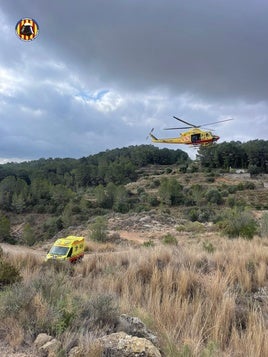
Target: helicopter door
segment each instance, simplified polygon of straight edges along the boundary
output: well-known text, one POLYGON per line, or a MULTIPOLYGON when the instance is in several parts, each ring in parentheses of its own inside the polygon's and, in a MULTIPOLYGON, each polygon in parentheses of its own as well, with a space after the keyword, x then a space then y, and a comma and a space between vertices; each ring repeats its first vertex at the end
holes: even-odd
POLYGON ((199 140, 200 142, 200 133, 196 134, 191 135, 191 141, 193 144, 198 142, 199 140))

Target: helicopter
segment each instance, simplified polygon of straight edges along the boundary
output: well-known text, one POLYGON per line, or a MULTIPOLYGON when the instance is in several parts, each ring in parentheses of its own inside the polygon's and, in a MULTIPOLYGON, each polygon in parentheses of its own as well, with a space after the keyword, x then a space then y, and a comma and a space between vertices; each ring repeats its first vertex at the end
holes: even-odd
POLYGON ((173 115, 173 118, 187 125, 183 127, 169 128, 165 128, 164 130, 172 130, 191 129, 181 133, 180 136, 173 138, 163 138, 159 139, 155 137, 152 133, 154 129, 154 127, 149 134, 153 143, 177 144, 183 144, 197 146, 205 146, 210 145, 220 139, 220 137, 216 135, 212 134, 211 129, 205 130, 199 129, 205 126, 233 120, 234 119, 227 119, 205 124, 197 125, 192 124, 173 115))

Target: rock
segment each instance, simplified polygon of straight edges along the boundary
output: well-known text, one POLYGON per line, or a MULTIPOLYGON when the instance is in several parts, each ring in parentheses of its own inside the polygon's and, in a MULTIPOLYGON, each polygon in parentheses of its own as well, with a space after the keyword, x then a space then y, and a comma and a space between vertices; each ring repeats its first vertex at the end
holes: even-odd
POLYGON ((36 338, 34 342, 34 346, 35 345, 37 349, 39 349, 48 342, 52 340, 53 338, 54 337, 47 335, 49 334, 44 333, 40 333, 36 338))
POLYGON ((116 328, 116 332, 122 331, 130 335, 138 337, 144 338, 152 342, 155 346, 159 346, 158 340, 156 336, 152 334, 152 332, 146 328, 145 324, 137 317, 132 317, 125 314, 122 314, 119 318, 119 322, 116 328))
POLYGON ((153 345, 151 341, 147 340, 147 339, 129 335, 124 332, 117 332, 119 333, 114 333, 103 337, 99 339, 99 341, 103 348, 103 352, 102 356, 105 357, 161 357, 160 351, 153 345))
POLYGON ((73 347, 70 351, 69 350, 68 357, 84 357, 85 355, 85 354, 82 348, 78 346, 73 347))
POLYGON ((52 339, 39 348, 39 351, 42 357, 56 357, 57 355, 58 350, 61 348, 61 342, 56 339, 52 339))

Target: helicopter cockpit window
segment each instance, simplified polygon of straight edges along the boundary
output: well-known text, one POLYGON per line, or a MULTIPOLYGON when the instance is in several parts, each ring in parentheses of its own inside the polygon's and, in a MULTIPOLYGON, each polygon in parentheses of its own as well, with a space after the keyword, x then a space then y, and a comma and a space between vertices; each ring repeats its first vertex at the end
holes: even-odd
POLYGON ((199 141, 200 139, 200 134, 193 134, 192 136, 191 134, 191 139, 192 143, 195 143, 199 141))

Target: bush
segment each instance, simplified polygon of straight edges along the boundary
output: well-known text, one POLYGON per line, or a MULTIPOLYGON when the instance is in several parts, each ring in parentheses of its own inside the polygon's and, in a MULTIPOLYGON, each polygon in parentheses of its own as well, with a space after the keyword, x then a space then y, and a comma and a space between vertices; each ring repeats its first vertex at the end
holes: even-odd
POLYGON ((75 326, 80 329, 82 328, 87 329, 96 329, 96 327, 101 328, 108 325, 113 326, 115 325, 118 319, 119 313, 119 307, 117 302, 113 295, 109 294, 101 294, 90 297, 89 300, 83 301, 80 302, 81 308, 74 323, 74 327, 75 326), (82 320, 82 326, 80 325, 82 320))
POLYGON ((231 185, 233 186, 228 186, 228 191, 231 195, 232 194, 236 193, 238 189, 237 186, 231 185))
POLYGON ((107 232, 107 223, 104 217, 97 217, 94 224, 93 223, 92 228, 90 238, 95 241, 103 242, 107 241, 108 237, 107 232))
POLYGON ((168 233, 168 234, 165 235, 162 240, 164 244, 171 245, 177 245, 178 243, 176 237, 175 237, 172 235, 168 233))
POLYGON ((224 234, 225 234, 230 238, 242 237, 246 239, 252 239, 254 235, 257 231, 257 224, 256 222, 250 213, 246 211, 242 211, 238 209, 232 209, 228 210, 223 218, 219 223, 219 225, 224 234))
POLYGON ((246 181, 244 185, 245 188, 250 190, 254 190, 256 187, 254 183, 255 182, 252 182, 246 181))
POLYGON ((71 293, 70 284, 68 284, 68 277, 63 273, 57 273, 52 271, 46 270, 36 277, 34 281, 26 283, 18 283, 14 284, 7 289, 0 296, 0 316, 2 320, 8 317, 14 317, 25 332, 25 335, 32 336, 42 332, 55 335, 61 335, 70 325, 75 316, 77 309, 71 293))
POLYGON ((23 242, 27 245, 32 246, 35 242, 36 241, 35 234, 32 228, 29 223, 26 223, 23 228, 23 232, 22 236, 23 242))
POLYGON ((213 219, 214 215, 214 211, 208 208, 192 208, 186 213, 186 217, 190 219, 193 222, 197 221, 202 223, 207 222, 213 219))
POLYGON ((0 258, 0 286, 12 284, 21 280, 21 277, 17 268, 15 267, 7 261, 5 261, 1 256, 0 258))
POLYGON ((212 189, 208 191, 207 191, 205 196, 208 202, 218 204, 218 205, 222 203, 223 201, 221 193, 216 189, 212 189))
POLYGON ((268 213, 264 213, 260 221, 260 236, 263 237, 268 237, 268 213))
POLYGON ((8 218, 0 212, 0 241, 4 241, 9 240, 10 236, 10 222, 8 218))
POLYGON ((152 247, 156 244, 153 242, 154 241, 150 239, 150 240, 144 242, 143 245, 145 247, 152 247))
POLYGON ((158 192, 162 203, 166 204, 170 206, 182 204, 184 203, 184 196, 182 190, 183 188, 181 184, 174 178, 169 179, 165 178, 161 181, 161 184, 158 192))
POLYGON ((215 248, 211 242, 206 241, 204 242, 203 243, 203 248, 206 252, 211 253, 213 253, 215 250, 215 248))
POLYGON ((63 223, 60 217, 52 217, 48 219, 47 219, 43 225, 43 227, 42 229, 45 234, 46 238, 51 238, 63 228, 63 223))
POLYGON ((158 199, 155 195, 150 196, 148 198, 148 203, 151 205, 149 206, 155 207, 159 205, 160 203, 158 199))
POLYGON ((179 232, 184 232, 199 233, 203 233, 205 230, 205 228, 203 224, 199 222, 189 222, 191 221, 187 222, 183 225, 183 224, 176 227, 176 230, 179 232))
POLYGON ((172 173, 172 169, 170 168, 166 168, 165 171, 166 174, 168 174, 172 173))

